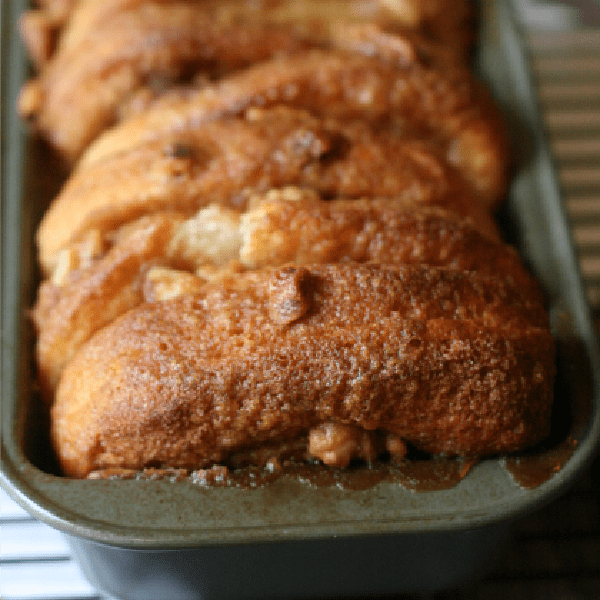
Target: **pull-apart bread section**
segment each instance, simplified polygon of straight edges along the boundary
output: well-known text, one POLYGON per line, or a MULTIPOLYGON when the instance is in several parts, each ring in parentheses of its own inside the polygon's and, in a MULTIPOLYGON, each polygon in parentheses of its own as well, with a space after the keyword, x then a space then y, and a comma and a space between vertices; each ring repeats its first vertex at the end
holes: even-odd
POLYGON ((416 205, 400 198, 323 201, 312 191, 286 187, 251 199, 252 208, 243 213, 212 204, 186 220, 181 213, 163 212, 139 218, 104 237, 95 229, 86 239, 63 250, 52 276, 42 284, 34 312, 38 332, 37 353, 40 383, 46 397, 51 398, 63 367, 94 332, 154 294, 149 292, 164 273, 160 267, 197 274, 206 279, 218 278, 224 273, 288 264, 355 262, 372 262, 388 264, 427 264, 502 276, 541 301, 541 292, 513 249, 482 234, 471 219, 461 218, 447 209, 416 205))
POLYGON ((204 122, 230 115, 238 115, 246 109, 255 106, 266 108, 282 104, 307 110, 315 116, 340 120, 358 120, 375 127, 388 129, 399 137, 416 137, 434 142, 439 156, 458 169, 488 206, 496 207, 506 190, 508 159, 504 122, 488 91, 464 65, 430 63, 415 52, 405 60, 397 61, 336 49, 313 49, 260 62, 200 89, 174 88, 153 101, 139 113, 108 129, 86 148, 80 162, 88 164, 132 147, 141 141, 155 139, 168 132, 180 132, 204 122))
MULTIPOLYGON (((382 26, 423 33, 432 42, 448 48, 457 57, 466 61, 474 43, 474 13, 472 3, 466 0, 346 0, 259 0, 196 0, 197 9, 216 15, 216 19, 242 22, 257 21, 293 27, 300 36, 325 40, 333 29, 376 24, 383 35, 382 26)), ((120 12, 134 9, 148 0, 38 0, 36 7, 23 13, 20 20, 20 32, 34 63, 41 69, 58 52, 75 47, 94 28, 101 26, 120 12)), ((162 4, 176 4, 182 0, 157 0, 162 4)))
POLYGON ((37 235, 41 264, 48 273, 63 247, 84 237, 91 228, 106 232, 132 219, 163 210, 174 210, 190 215, 203 206, 213 202, 243 211, 251 194, 289 185, 312 188, 327 198, 344 197, 399 197, 418 203, 449 207, 464 216, 471 215, 487 233, 496 229, 487 204, 481 200, 457 170, 441 158, 432 140, 400 136, 386 127, 372 127, 361 121, 342 122, 313 116, 308 111, 285 106, 266 109, 249 109, 242 115, 209 122, 177 132, 166 133, 90 164, 79 164, 44 217, 37 235))
POLYGON ((554 349, 541 288, 503 237, 495 217, 506 194, 511 157, 501 112, 468 63, 474 40, 473 8, 469 0, 44 0, 22 17, 21 30, 38 72, 23 88, 18 107, 69 166, 70 174, 41 221, 36 237, 42 280, 32 315, 37 332, 36 356, 39 387, 51 416, 52 442, 65 475, 79 477, 146 468, 219 469, 274 460, 287 452, 336 467, 387 456, 402 461, 410 450, 474 457, 517 451, 534 445, 547 435, 553 396, 554 349))
POLYGON ((304 43, 290 32, 251 24, 216 21, 215 15, 200 9, 199 2, 138 2, 135 7, 119 11, 88 29, 82 39, 59 50, 37 77, 23 88, 19 102, 21 115, 33 119, 36 125, 68 160, 74 160, 96 135, 116 121, 122 105, 135 100, 135 96, 143 91, 161 90, 170 85, 201 75, 209 79, 265 59, 278 52, 291 52, 302 47, 304 43))
POLYGON ((94 470, 118 467, 134 469, 159 465, 193 468, 226 462, 230 454, 296 438, 331 423, 397 438, 427 452, 479 456, 518 449, 535 443, 547 434, 554 367, 553 344, 541 306, 502 280, 469 272, 419 266, 407 267, 350 264, 266 269, 207 286, 202 292, 140 306, 121 317, 95 335, 66 367, 53 408, 53 435, 63 469, 69 475, 84 477, 94 470))
POLYGON ((114 123, 123 107, 133 101, 155 95, 177 83, 193 81, 197 86, 277 54, 293 53, 305 47, 347 46, 360 52, 404 59, 412 54, 412 43, 417 44, 427 56, 464 63, 473 38, 470 3, 466 0, 421 3, 417 0, 407 2, 338 0, 274 1, 229 0, 222 2, 215 0, 82 0, 74 5, 72 11, 55 9, 26 13, 21 22, 22 36, 39 68, 39 75, 24 87, 20 101, 20 113, 35 120, 37 125, 69 160, 77 158, 86 145, 106 127, 114 123), (68 15, 56 45, 51 40, 53 24, 61 21, 61 12, 68 15), (452 44, 445 43, 448 36, 452 38, 452 44))

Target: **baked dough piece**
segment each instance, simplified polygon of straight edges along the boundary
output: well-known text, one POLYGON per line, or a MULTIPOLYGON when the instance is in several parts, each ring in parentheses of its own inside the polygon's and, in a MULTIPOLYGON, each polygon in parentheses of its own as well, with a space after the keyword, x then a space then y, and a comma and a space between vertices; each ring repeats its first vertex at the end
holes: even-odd
POLYGON ((239 114, 249 106, 269 106, 283 104, 307 109, 313 114, 342 120, 359 119, 376 127, 385 127, 399 136, 433 139, 441 154, 459 170, 487 205, 496 206, 506 190, 508 158, 505 124, 488 92, 466 68, 430 65, 417 60, 402 65, 352 52, 311 50, 265 61, 224 78, 214 85, 197 90, 177 89, 167 93, 139 114, 108 130, 91 145, 82 157, 81 162, 89 164, 109 155, 134 146, 143 140, 155 139, 169 132, 183 131, 227 114, 239 114))
MULTIPOLYGON (((314 0, 307 2, 254 3, 247 0, 212 1, 182 0, 112 0, 100 2, 87 0, 78 4, 70 16, 55 53, 45 62, 44 56, 52 45, 51 24, 44 28, 39 12, 26 16, 21 25, 22 35, 41 68, 40 75, 24 88, 19 104, 22 115, 35 119, 37 125, 58 149, 70 160, 76 158, 88 143, 115 120, 122 105, 143 92, 144 96, 195 76, 205 81, 281 53, 293 52, 303 47, 333 44, 394 59, 411 60, 417 44, 431 61, 439 56, 441 60, 466 64, 463 45, 442 45, 435 40, 408 31, 408 39, 397 27, 403 15, 392 3, 364 3, 341 0, 314 0)), ((414 29, 422 19, 422 15, 413 15, 414 29)), ((464 0, 453 0, 453 4, 466 4, 464 0)))
MULTIPOLYGON (((269 23, 281 26, 293 26, 301 37, 327 40, 333 28, 374 23, 382 28, 401 27, 406 31, 413 31, 423 33, 425 38, 446 46, 455 57, 467 60, 474 41, 475 31, 474 9, 472 3, 466 0, 312 0, 275 0, 255 2, 246 0, 197 0, 198 10, 215 14, 215 20, 236 20, 240 22, 253 22, 269 23)), ((34 50, 28 42, 33 38, 49 34, 59 38, 58 51, 73 47, 93 29, 101 25, 119 12, 134 8, 148 0, 47 0, 39 2, 40 7, 25 12, 21 20, 21 28, 32 32, 31 36, 24 35, 28 50, 34 50), (58 37, 56 32, 66 24, 58 37)), ((48 60, 54 52, 54 44, 50 44, 35 62, 39 65, 48 60)), ((164 4, 173 3, 179 0, 153 0, 164 4)), ((39 54, 34 51, 31 57, 35 59, 39 54)))
MULTIPOLYGON (((102 257, 82 264, 78 254, 71 250, 66 250, 53 279, 43 282, 39 289, 33 316, 38 335, 36 346, 37 375, 43 398, 50 403, 62 368, 72 357, 80 346, 96 331, 109 323, 115 318, 143 301, 142 289, 145 270, 153 264, 159 263, 177 220, 177 215, 161 214, 140 221, 102 257)), ((80 247, 87 248, 87 239, 80 247)))
POLYGON ((486 204, 479 199, 455 170, 438 157, 435 145, 430 141, 407 139, 384 127, 374 128, 360 121, 342 122, 312 116, 305 111, 283 106, 268 109, 250 109, 241 116, 208 122, 177 132, 156 132, 152 139, 90 164, 83 163, 74 172, 43 218, 37 236, 40 261, 45 274, 50 273, 62 248, 85 237, 90 230, 98 230, 103 234, 143 215, 165 210, 172 210, 190 216, 203 206, 214 202, 243 211, 251 194, 287 185, 310 187, 326 198, 345 197, 399 197, 406 201, 446 206, 463 215, 471 215, 487 232, 495 229, 486 204))
POLYGON ((295 263, 373 262, 399 264, 424 264, 476 271, 504 278, 542 301, 541 292, 513 249, 481 234, 469 219, 462 219, 447 210, 410 204, 398 199, 372 199, 324 201, 308 190, 287 189, 271 191, 262 198, 253 198, 254 208, 243 214, 212 204, 187 221, 178 213, 160 213, 142 218, 110 234, 111 240, 95 235, 98 257, 90 259, 90 239, 63 250, 52 277, 41 285, 33 314, 38 333, 36 352, 39 383, 49 403, 64 366, 92 334, 144 300, 170 297, 199 289, 204 281, 229 272, 295 263), (201 273, 202 278, 187 275, 184 271, 201 273), (176 274, 156 266, 179 269, 176 274))
MULTIPOLYGON (((504 276, 521 271, 522 267, 516 252, 501 242, 497 228, 482 227, 483 222, 472 217, 469 212, 469 206, 463 206, 460 197, 453 196, 444 208, 397 197, 379 197, 352 199, 342 198, 326 201, 311 189, 282 188, 249 198, 250 210, 241 215, 240 229, 242 241, 239 258, 244 267, 253 269, 288 263, 333 263, 345 261, 390 263, 395 264, 422 263, 432 265, 444 265, 466 270, 486 270, 498 259, 504 266, 496 263, 489 274, 496 270, 504 276), (489 254, 488 259, 482 260, 481 252, 489 254)), ((532 279, 522 271, 523 281, 532 279)))
POLYGON ((292 33, 268 26, 216 21, 214 15, 200 10, 197 2, 144 2, 129 10, 120 11, 88 30, 83 38, 56 55, 41 72, 40 77, 26 85, 18 102, 22 116, 35 120, 36 125, 56 148, 69 160, 73 160, 98 133, 115 122, 119 106, 141 87, 148 86, 160 89, 189 78, 200 72, 211 78, 265 59, 279 52, 294 52, 305 44, 292 33))
POLYGON ((359 266, 350 264, 262 270, 208 287, 202 293, 140 306, 109 325, 90 340, 64 370, 52 411, 52 439, 66 475, 82 477, 97 469, 119 467, 139 470, 146 466, 195 468, 225 461, 235 451, 296 438, 322 423, 338 423, 391 433, 427 452, 479 456, 518 450, 539 441, 548 431, 554 369, 553 343, 543 308, 508 283, 471 272, 423 267, 359 266))

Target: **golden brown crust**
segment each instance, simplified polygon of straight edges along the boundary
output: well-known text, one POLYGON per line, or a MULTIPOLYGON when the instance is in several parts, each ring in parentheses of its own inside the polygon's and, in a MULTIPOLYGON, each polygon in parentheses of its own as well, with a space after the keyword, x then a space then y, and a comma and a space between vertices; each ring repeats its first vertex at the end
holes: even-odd
POLYGON ((294 188, 272 190, 265 194, 251 198, 252 209, 241 215, 241 229, 244 237, 240 255, 241 263, 252 269, 289 263, 300 264, 350 262, 374 262, 386 264, 414 264, 445 265, 467 271, 476 265, 487 268, 477 252, 484 246, 497 252, 504 252, 505 246, 479 232, 472 220, 459 217, 456 213, 439 207, 426 206, 399 198, 371 198, 323 200, 311 190, 294 188))
POLYGON ((121 243, 114 246, 106 256, 95 262, 87 269, 75 270, 69 275, 67 281, 59 286, 51 281, 44 282, 40 288, 33 316, 38 332, 36 348, 36 357, 38 364, 38 378, 44 397, 50 399, 63 367, 72 357, 83 343, 96 331, 142 301, 143 270, 163 255, 165 245, 176 221, 171 215, 159 215, 153 218, 148 218, 139 223, 137 229, 121 243))
POLYGON ((225 459, 230 452, 286 437, 291 439, 311 427, 332 421, 388 431, 431 453, 482 455, 515 450, 536 442, 547 433, 554 367, 553 344, 543 309, 505 282, 471 273, 420 267, 331 266, 293 267, 251 273, 246 287, 208 286, 204 293, 137 307, 98 333, 66 367, 53 409, 53 441, 66 474, 81 477, 96 469, 118 467, 139 469, 147 465, 195 468, 225 459))
MULTIPOLYGON (((71 160, 77 157, 88 143, 115 121, 120 105, 151 81, 161 80, 161 88, 199 74, 206 80, 283 52, 293 52, 303 47, 330 43, 385 56, 396 57, 400 46, 400 57, 406 59, 402 32, 389 29, 403 24, 404 12, 392 3, 362 3, 336 0, 258 4, 244 0, 215 1, 173 0, 88 0, 77 4, 70 14, 55 53, 53 40, 61 18, 47 10, 29 12, 22 24, 22 34, 30 53, 41 69, 39 83, 44 99, 36 108, 21 103, 22 115, 36 118, 36 123, 57 148, 71 160)), ((465 63, 464 44, 442 45, 439 40, 412 32, 407 35, 431 58, 465 63)), ((412 30, 426 31, 425 22, 431 23, 426 6, 410 17, 412 30)), ((464 0, 454 0, 454 4, 466 4, 464 0)), ((466 37, 459 32, 455 39, 466 37)))
POLYGON ((485 275, 494 275, 515 285, 537 302, 543 303, 543 297, 537 283, 523 265, 515 249, 503 243, 497 238, 481 231, 478 223, 455 210, 406 202, 400 198, 370 198, 324 201, 309 190, 271 190, 263 196, 252 200, 257 206, 241 216, 244 238, 239 260, 248 268, 255 269, 288 263, 301 264, 351 262, 407 265, 412 264, 447 267, 463 271, 476 271, 485 275))
MULTIPOLYGON (((152 270, 150 281, 146 275, 149 268, 159 265, 194 271, 206 266, 216 266, 213 278, 240 266, 248 270, 291 263, 297 264, 351 262, 373 262, 387 264, 424 264, 477 271, 506 279, 541 302, 541 291, 522 265, 514 250, 481 234, 470 220, 461 219, 447 210, 420 206, 392 199, 374 199, 323 201, 306 189, 273 190, 264 197, 251 200, 258 206, 242 215, 229 215, 212 206, 186 221, 177 213, 161 213, 135 221, 111 236, 117 238, 107 253, 81 266, 77 248, 66 248, 60 256, 74 257, 66 268, 58 266, 53 277, 42 284, 33 314, 38 331, 36 353, 40 383, 45 396, 50 401, 63 367, 93 333, 148 297, 171 297, 200 288, 203 281, 191 275, 152 270), (226 236, 217 230, 223 226, 226 236)), ((101 240, 101 246, 108 246, 108 240, 101 240)))
POLYGON ((314 114, 342 120, 359 119, 374 126, 384 126, 401 136, 433 139, 444 157, 459 170, 489 206, 496 206, 505 191, 508 165, 506 132, 503 120, 488 93, 466 68, 422 64, 419 60, 401 65, 357 54, 334 51, 312 50, 263 62, 225 78, 217 84, 198 90, 177 90, 166 94, 139 114, 130 118, 101 135, 82 156, 81 162, 89 164, 109 155, 134 146, 143 140, 154 139, 168 132, 183 131, 227 114, 238 114, 249 106, 268 106, 283 104, 307 109, 314 114))
POLYGON ((46 274, 51 270, 58 252, 67 244, 75 242, 93 228, 106 232, 142 215, 165 210, 174 210, 189 215, 208 203, 217 203, 237 209, 244 209, 251 194, 286 185, 310 187, 327 198, 344 197, 398 197, 405 201, 446 206, 463 215, 471 215, 488 233, 494 229, 487 207, 454 170, 439 157, 434 143, 401 137, 386 128, 374 129, 360 122, 341 122, 315 117, 302 110, 280 106, 269 109, 249 109, 243 116, 205 123, 178 133, 167 133, 120 153, 90 164, 82 164, 72 175, 44 217, 37 234, 40 261, 46 274))

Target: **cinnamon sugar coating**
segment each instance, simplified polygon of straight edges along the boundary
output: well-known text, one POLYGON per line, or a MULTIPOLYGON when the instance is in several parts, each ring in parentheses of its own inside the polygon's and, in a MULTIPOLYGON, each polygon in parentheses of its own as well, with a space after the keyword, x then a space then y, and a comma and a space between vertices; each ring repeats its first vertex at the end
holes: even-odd
POLYGON ((66 244, 76 242, 91 229, 109 231, 132 219, 163 210, 173 210, 189 215, 211 202, 243 210, 252 194, 287 185, 310 187, 327 198, 373 196, 400 197, 407 201, 446 206, 462 214, 470 214, 487 232, 495 228, 486 204, 475 195, 459 174, 439 156, 436 146, 430 141, 400 137, 386 127, 374 128, 360 121, 341 122, 313 116, 306 111, 283 106, 267 109, 250 109, 241 116, 205 123, 180 132, 156 133, 153 139, 90 164, 83 163, 72 174, 44 217, 37 234, 40 261, 45 272, 51 271, 57 254, 66 244))
MULTIPOLYGON (((445 44, 431 37, 431 28, 420 27, 427 21, 427 7, 410 16, 390 3, 364 3, 335 0, 315 0, 307 2, 254 3, 247 0, 212 1, 182 0, 113 0, 105 1, 87 0, 75 5, 53 51, 60 15, 47 10, 27 12, 21 22, 22 36, 40 70, 40 76, 28 84, 26 91, 37 86, 41 97, 38 105, 21 102, 21 113, 36 120, 38 126, 59 150, 70 160, 75 159, 92 139, 114 122, 122 104, 141 90, 152 94, 158 80, 163 89, 194 77, 209 80, 280 53, 294 52, 303 47, 330 44, 348 46, 355 50, 405 59, 407 44, 402 42, 402 31, 394 31, 404 20, 413 22, 408 26, 423 32, 418 36, 408 33, 429 57, 465 62, 465 44, 445 44)), ((452 0, 455 5, 466 5, 465 0, 452 0)), ((459 13, 454 13, 458 25, 463 19, 459 13)), ((459 33, 454 40, 465 37, 459 33)))
POLYGON ((352 264, 268 269, 248 274, 246 283, 210 285, 201 293, 137 307, 96 334, 66 367, 52 411, 54 444, 65 473, 80 478, 97 469, 155 467, 192 468, 224 461, 235 451, 295 437, 320 423, 336 422, 391 433, 427 452, 478 456, 516 450, 535 443, 547 434, 554 368, 553 343, 542 308, 506 282, 477 274, 425 267, 362 266, 352 264), (303 310, 288 311, 290 300, 295 298, 303 310))
POLYGON ((462 219, 448 210, 411 204, 397 199, 321 200, 312 191, 289 189, 271 191, 263 197, 251 199, 257 206, 243 214, 233 213, 212 205, 186 221, 179 213, 159 213, 139 219, 112 233, 112 246, 102 255, 87 263, 80 259, 81 248, 77 246, 64 250, 53 277, 41 285, 33 313, 38 333, 36 349, 39 382, 46 398, 50 401, 63 368, 85 341, 95 332, 129 309, 148 299, 171 297, 202 288, 202 279, 186 274, 213 266, 212 278, 240 269, 255 269, 289 263, 297 264, 351 262, 373 262, 387 264, 423 264, 475 271, 505 279, 542 303, 543 296, 536 282, 523 266, 514 248, 481 234, 470 219, 462 219), (72 265, 70 272, 61 266, 66 256, 72 265), (176 268, 178 272, 155 270, 156 266, 176 268))
POLYGON ((400 64, 356 53, 331 50, 311 50, 262 62, 224 78, 216 84, 199 90, 179 88, 167 93, 142 111, 102 134, 84 153, 80 161, 87 164, 136 145, 142 140, 156 139, 168 132, 183 131, 227 114, 239 114, 249 106, 269 106, 283 104, 307 109, 313 114, 342 120, 357 119, 376 127, 384 127, 402 137, 416 137, 433 140, 441 155, 461 172, 484 202, 493 207, 498 203, 506 188, 508 157, 505 124, 488 92, 469 70, 460 65, 430 65, 418 60, 400 64))

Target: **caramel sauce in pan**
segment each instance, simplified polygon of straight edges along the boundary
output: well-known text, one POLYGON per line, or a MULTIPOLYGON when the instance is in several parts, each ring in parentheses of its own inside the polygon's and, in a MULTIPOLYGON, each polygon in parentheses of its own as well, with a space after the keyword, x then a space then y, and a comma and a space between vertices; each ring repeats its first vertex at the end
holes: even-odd
POLYGON ((304 461, 286 460, 274 467, 271 462, 262 467, 246 466, 230 470, 222 467, 191 472, 185 469, 167 469, 153 468, 142 471, 123 469, 108 469, 92 473, 88 478, 95 479, 138 479, 145 480, 168 479, 175 481, 187 480, 204 488, 225 487, 251 489, 263 487, 281 478, 295 479, 312 487, 336 487, 340 489, 353 491, 369 489, 382 482, 395 484, 413 492, 437 491, 452 488, 465 477, 477 461, 473 459, 450 459, 434 457, 404 460, 398 463, 383 460, 344 469, 329 467, 317 461, 304 461))
POLYGON ((533 453, 521 456, 511 456, 503 459, 503 466, 510 474, 515 482, 522 487, 526 489, 532 489, 544 483, 561 470, 571 457, 577 446, 578 440, 569 437, 555 447, 542 452, 533 453))
MULTIPOLYGON (((271 472, 267 469, 251 468, 237 470, 229 474, 220 484, 229 487, 250 488, 261 487, 281 477, 291 478, 315 487, 336 487, 340 489, 353 491, 369 489, 382 482, 397 484, 412 491, 436 491, 450 488, 457 484, 469 471, 472 463, 459 459, 427 459, 423 460, 409 460, 396 464, 383 461, 344 469, 333 468, 314 462, 285 464, 279 472, 271 472)), ((207 485, 204 481, 200 485, 207 485)))

